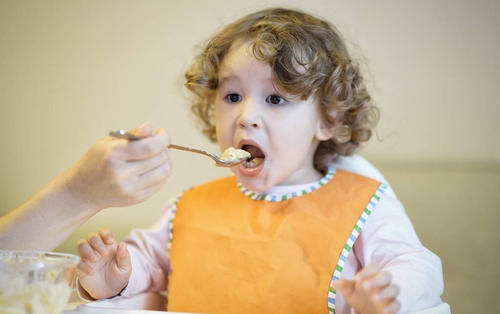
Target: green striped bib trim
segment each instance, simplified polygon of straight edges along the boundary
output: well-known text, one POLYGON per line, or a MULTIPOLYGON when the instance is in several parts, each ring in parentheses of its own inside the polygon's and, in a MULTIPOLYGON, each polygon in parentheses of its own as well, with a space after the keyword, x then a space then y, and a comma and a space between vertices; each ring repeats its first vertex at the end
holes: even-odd
POLYGON ((246 189, 240 182, 237 183, 238 187, 243 194, 254 200, 262 200, 274 202, 286 201, 288 199, 307 194, 313 191, 318 189, 325 184, 331 180, 335 173, 335 168, 329 168, 327 174, 321 178, 318 182, 313 183, 305 189, 298 191, 294 191, 289 193, 281 194, 276 193, 270 194, 263 192, 257 192, 246 189))
POLYGON ((173 222, 176 214, 178 202, 183 194, 183 192, 176 197, 176 198, 173 204, 169 219, 168 228, 168 242, 167 246, 169 254, 170 254, 171 242, 172 244, 173 236, 173 222))
POLYGON ((343 270, 349 254, 352 250, 353 246, 355 242, 362 230, 365 225, 368 218, 375 208, 381 197, 387 187, 387 184, 382 183, 377 190, 371 199, 358 220, 353 229, 351 234, 348 239, 346 244, 343 249, 336 266, 335 267, 328 293, 328 299, 327 303, 328 309, 330 314, 335 314, 335 300, 336 292, 333 286, 333 282, 339 279, 340 275, 343 270))

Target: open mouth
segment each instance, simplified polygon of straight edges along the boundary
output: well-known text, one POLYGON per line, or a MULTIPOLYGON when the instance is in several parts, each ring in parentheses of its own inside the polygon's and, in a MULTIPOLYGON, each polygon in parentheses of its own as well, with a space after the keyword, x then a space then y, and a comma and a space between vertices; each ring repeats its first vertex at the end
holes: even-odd
POLYGON ((241 147, 241 149, 246 151, 250 153, 251 157, 241 163, 242 166, 246 168, 255 168, 259 166, 264 161, 265 157, 265 155, 260 148, 254 145, 248 144, 246 144, 241 147))

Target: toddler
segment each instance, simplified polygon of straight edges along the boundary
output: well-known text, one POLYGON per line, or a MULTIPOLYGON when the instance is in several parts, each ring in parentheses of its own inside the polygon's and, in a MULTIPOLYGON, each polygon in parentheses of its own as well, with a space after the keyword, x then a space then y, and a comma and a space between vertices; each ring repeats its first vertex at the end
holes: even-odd
POLYGON ((110 230, 104 229, 79 242, 78 247, 82 260, 78 268, 80 295, 90 299, 134 295, 142 292, 168 290, 168 311, 224 313, 347 313, 352 310, 361 313, 391 313, 423 310, 440 305, 443 285, 440 259, 421 245, 402 206, 393 194, 385 193, 387 186, 373 179, 335 168, 331 162, 340 155, 351 155, 360 144, 367 141, 378 119, 378 112, 364 86, 358 68, 352 60, 339 33, 327 22, 302 12, 279 8, 260 11, 241 18, 214 36, 198 56, 186 74, 186 86, 194 95, 192 110, 203 122, 204 132, 224 150, 231 146, 248 151, 252 157, 232 169, 234 175, 192 188, 168 204, 161 219, 148 230, 134 230, 124 242, 117 245, 110 230))

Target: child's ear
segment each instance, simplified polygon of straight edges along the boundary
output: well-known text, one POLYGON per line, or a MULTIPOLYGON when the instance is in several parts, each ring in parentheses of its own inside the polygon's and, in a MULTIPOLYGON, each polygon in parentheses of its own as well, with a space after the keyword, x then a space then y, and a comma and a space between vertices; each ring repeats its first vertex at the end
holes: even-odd
POLYGON ((343 114, 336 109, 331 109, 328 113, 328 118, 323 116, 321 117, 315 134, 315 138, 320 141, 324 141, 329 140, 335 136, 338 128, 338 124, 342 122, 343 118, 343 114), (336 121, 335 123, 327 122, 326 119, 332 121, 336 121))
POLYGON ((317 129, 315 133, 315 138, 320 141, 325 141, 331 139, 335 134, 335 127, 330 125, 324 121, 322 120, 318 125, 317 129))

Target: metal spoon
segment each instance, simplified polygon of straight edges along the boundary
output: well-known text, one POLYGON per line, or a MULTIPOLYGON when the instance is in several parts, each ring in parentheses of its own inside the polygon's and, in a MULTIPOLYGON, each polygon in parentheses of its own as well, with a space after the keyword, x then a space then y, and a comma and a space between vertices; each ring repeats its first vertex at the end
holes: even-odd
MULTIPOLYGON (((230 160, 225 160, 216 155, 206 151, 187 147, 173 144, 171 144, 167 147, 174 149, 186 151, 201 154, 207 156, 211 158, 216 162, 216 166, 223 167, 231 167, 235 166, 248 159, 247 157, 243 158, 236 159, 230 160)), ((109 135, 114 137, 121 138, 133 141, 138 140, 145 138, 146 137, 135 135, 123 129, 115 131, 110 131, 109 135)))

